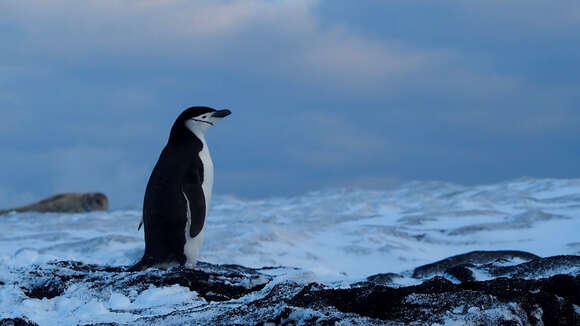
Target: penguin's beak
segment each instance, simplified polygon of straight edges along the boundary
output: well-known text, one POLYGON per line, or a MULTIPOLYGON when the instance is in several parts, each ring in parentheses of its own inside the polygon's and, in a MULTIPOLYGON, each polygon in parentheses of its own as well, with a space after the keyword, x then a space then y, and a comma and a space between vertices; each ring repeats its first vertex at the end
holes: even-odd
POLYGON ((222 110, 220 110, 213 112, 212 117, 221 118, 223 118, 231 114, 231 111, 226 109, 222 110))

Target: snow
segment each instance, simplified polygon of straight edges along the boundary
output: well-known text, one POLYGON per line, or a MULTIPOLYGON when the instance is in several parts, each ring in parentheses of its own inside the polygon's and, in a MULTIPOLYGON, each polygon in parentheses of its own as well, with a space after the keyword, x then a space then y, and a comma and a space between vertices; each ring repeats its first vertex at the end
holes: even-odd
POLYGON ((164 305, 176 305, 183 304, 189 301, 192 301, 198 299, 196 293, 191 291, 187 288, 178 285, 174 285, 169 287, 158 288, 151 285, 148 289, 140 293, 134 300, 133 305, 136 308, 149 308, 154 307, 160 303, 164 305))
POLYGON ((27 298, 16 304, 8 305, 2 299, 2 308, 1 317, 14 317, 27 316, 42 325, 70 325, 82 323, 89 323, 104 322, 113 320, 122 321, 128 321, 132 319, 129 314, 114 312, 108 309, 105 303, 96 298, 87 298, 71 296, 68 294, 50 299, 31 299, 27 298))
POLYGON ((108 302, 109 307, 114 310, 125 310, 130 308, 131 304, 131 302, 129 298, 121 293, 115 293, 117 292, 113 293, 112 293, 110 298, 108 302))
POLYGON ((574 188, 580 195, 580 180, 526 180, 474 187, 466 187, 440 182, 414 182, 389 191, 329 190, 310 193, 304 196, 256 201, 245 201, 230 197, 219 197, 213 210, 201 259, 217 264, 226 261, 253 267, 268 265, 290 265, 313 271, 322 279, 354 279, 381 272, 400 272, 453 255, 473 250, 502 250, 506 249, 530 251, 541 256, 578 253, 575 245, 580 224, 578 211, 580 196, 559 197, 561 187, 569 196, 574 188), (541 200, 534 198, 537 191, 543 196, 541 200), (544 198, 559 198, 555 202, 544 198))
MULTIPOLYGON (((280 277, 304 281, 345 282, 360 280, 372 274, 391 272, 407 275, 414 267, 473 250, 523 250, 542 256, 580 254, 578 236, 580 229, 580 179, 527 179, 470 187, 441 182, 411 182, 386 191, 330 189, 308 193, 302 196, 247 200, 231 196, 215 196, 207 223, 205 238, 199 260, 220 264, 237 264, 256 268, 266 266, 292 266, 302 269, 280 277)), ((11 213, 0 217, 0 281, 7 283, 0 287, 0 317, 34 316, 34 321, 44 325, 134 321, 137 315, 159 314, 200 305, 205 301, 188 289, 177 285, 163 288, 152 287, 138 294, 112 292, 105 296, 91 292, 88 288, 68 288, 64 294, 51 299, 29 299, 21 290, 10 283, 23 270, 54 260, 71 260, 104 265, 131 265, 141 257, 144 247, 142 231, 136 231, 142 214, 134 209, 78 214, 11 213)), ((308 319, 310 312, 304 310, 302 315, 293 314, 289 318, 296 321, 308 319)), ((446 325, 455 324, 455 318, 450 318, 446 325)), ((249 279, 243 286, 253 287, 249 279)), ((277 274, 275 269, 263 273, 277 274)))

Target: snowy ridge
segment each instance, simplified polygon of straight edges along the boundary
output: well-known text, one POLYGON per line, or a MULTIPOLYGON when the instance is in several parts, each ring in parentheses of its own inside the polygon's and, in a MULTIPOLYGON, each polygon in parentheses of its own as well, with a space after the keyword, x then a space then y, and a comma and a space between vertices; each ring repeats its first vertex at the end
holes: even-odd
POLYGON ((209 236, 201 259, 214 263, 229 262, 254 267, 269 265, 295 266, 310 270, 324 278, 337 279, 349 278, 354 279, 385 271, 400 272, 450 256, 474 250, 518 250, 529 251, 542 256, 579 253, 577 232, 580 228, 580 180, 533 180, 529 179, 494 185, 467 187, 437 182, 414 182, 389 191, 364 191, 330 190, 310 193, 304 196, 292 198, 278 198, 260 201, 246 201, 221 197, 213 210, 208 232, 215 236, 209 236), (218 239, 233 239, 225 243, 218 239))
MULTIPOLYGON (((144 248, 142 232, 137 231, 142 212, 133 210, 71 214, 12 213, 0 217, 0 319, 25 316, 42 325, 76 324, 106 322, 132 323, 144 319, 153 324, 179 324, 183 310, 196 315, 197 320, 214 320, 218 314, 228 311, 235 322, 236 304, 256 303, 261 295, 275 304, 280 300, 294 300, 309 282, 315 282, 333 288, 388 286, 407 291, 405 286, 422 284, 433 277, 442 276, 458 285, 475 280, 490 282, 500 276, 538 280, 564 274, 578 277, 580 246, 580 180, 521 179, 497 184, 469 187, 440 182, 411 182, 386 191, 330 189, 295 197, 245 200, 229 196, 216 196, 208 218, 204 245, 200 253, 200 260, 210 263, 201 265, 201 272, 214 278, 207 284, 228 284, 238 296, 190 288, 182 281, 196 278, 178 273, 166 284, 164 271, 151 271, 142 282, 128 286, 121 281, 126 275, 120 266, 130 265, 139 259, 144 248), (521 251, 548 258, 538 261, 532 256, 511 255, 489 258, 461 260, 457 263, 445 264, 413 277, 416 268, 458 255, 481 250, 504 250, 521 251), (54 297, 35 297, 33 289, 54 289, 54 297), (37 286, 37 282, 50 280, 53 274, 59 276, 60 283, 37 286), (226 304, 213 304, 222 296, 226 304), (265 266, 289 266, 253 270, 265 266), (241 276, 232 276, 235 268, 241 276), (80 262, 66 265, 67 260, 80 262), (272 294, 283 290, 289 293, 272 294)), ((254 316, 264 313, 266 319, 322 317, 312 302, 299 301, 304 309, 260 307, 254 316)), ((477 312, 457 308, 459 319, 477 312)), ((487 313, 497 308, 496 303, 488 302, 487 313)), ((344 312, 332 310, 335 317, 346 318, 344 312)), ((519 307, 511 313, 520 316, 523 308, 519 307)), ((357 320, 371 316, 348 315, 357 320)), ((417 300, 422 296, 416 295, 404 300, 417 300)), ((446 283, 442 284, 446 287, 464 291, 446 283)), ((326 304, 329 299, 319 299, 326 304)))
MULTIPOLYGON (((218 264, 229 263, 251 267, 274 266, 292 266, 310 270, 323 279, 359 279, 369 275, 388 271, 397 273, 450 256, 474 250, 522 250, 545 256, 580 253, 580 241, 577 236, 580 225, 580 180, 545 180, 524 179, 493 185, 467 187, 441 182, 413 182, 388 191, 344 190, 324 190, 296 197, 258 200, 243 200, 226 196, 216 196, 214 205, 208 217, 205 242, 200 254, 200 260, 218 264)), ((136 230, 141 217, 141 211, 113 211, 82 214, 38 214, 34 213, 12 214, 0 217, 0 255, 6 265, 25 265, 59 259, 111 265, 128 265, 138 260, 144 247, 142 232, 136 230)))
MULTIPOLYGON (((483 325, 496 325, 508 322, 517 325, 545 325, 558 321, 560 325, 573 325, 578 312, 571 305, 578 303, 580 290, 580 256, 559 256, 533 260, 512 267, 516 269, 527 269, 533 277, 550 276, 546 278, 529 280, 500 278, 482 282, 465 281, 455 284, 442 277, 433 277, 416 286, 400 287, 387 287, 380 283, 388 278, 370 277, 367 281, 347 286, 332 286, 312 282, 312 275, 305 271, 287 268, 252 269, 236 265, 216 265, 201 263, 196 271, 177 267, 166 270, 150 269, 146 271, 131 273, 124 268, 93 265, 65 261, 49 263, 22 270, 6 284, 2 303, 11 309, 0 317, 32 319, 40 325, 66 325, 108 323, 134 325, 176 325, 185 324, 220 325, 250 325, 274 323, 279 325, 344 324, 386 325, 413 324, 417 325, 453 322, 483 325), (555 265, 566 265, 576 269, 576 276, 547 274, 544 268, 531 268, 524 266, 531 263, 548 268, 555 265)), ((477 266, 477 257, 486 257, 484 252, 466 255, 477 266)), ((491 270, 501 267, 484 259, 485 266, 491 270)), ((460 262, 456 257, 447 261, 460 262)), ((497 258, 499 253, 489 253, 497 258)))

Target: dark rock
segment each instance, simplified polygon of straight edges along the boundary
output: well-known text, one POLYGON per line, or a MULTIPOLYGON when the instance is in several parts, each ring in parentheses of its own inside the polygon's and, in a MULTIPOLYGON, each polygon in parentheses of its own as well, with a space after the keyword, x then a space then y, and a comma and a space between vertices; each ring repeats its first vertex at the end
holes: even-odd
POLYGON ((502 266, 486 265, 485 268, 492 276, 506 276, 522 278, 525 277, 532 277, 549 273, 560 270, 570 270, 575 269, 580 271, 580 256, 563 255, 561 256, 556 256, 543 258, 539 258, 520 264, 513 266, 502 266))
MULTIPOLYGON (((417 286, 405 287, 397 289, 374 285, 348 289, 326 289, 315 283, 305 287, 288 302, 292 305, 317 309, 329 305, 336 307, 339 311, 355 313, 362 316, 403 323, 442 323, 445 315, 456 307, 477 307, 482 310, 491 309, 501 303, 505 304, 517 303, 523 311, 513 311, 532 325, 539 324, 536 316, 538 308, 542 309, 541 319, 544 325, 577 325, 578 317, 572 304, 576 304, 580 293, 580 276, 557 275, 547 279, 535 280, 509 279, 505 278, 481 282, 468 282, 456 285, 441 277, 436 277, 417 286)), ((505 320, 495 320, 499 323, 508 324, 515 321, 505 320)))
POLYGON ((459 265, 451 267, 446 270, 445 269, 445 273, 453 277, 461 282, 475 281, 475 278, 472 271, 468 268, 468 265, 459 265))
POLYGON ((25 295, 31 298, 43 299, 44 298, 51 299, 58 296, 62 295, 66 288, 64 281, 58 278, 51 279, 41 280, 36 284, 29 288, 24 288, 23 291, 25 295))
POLYGON ((198 293, 202 297, 208 301, 225 301, 237 298, 252 292, 259 291, 273 278, 255 270, 236 265, 224 265, 217 268, 213 265, 205 263, 198 263, 198 269, 193 270, 180 267, 175 267, 168 270, 150 269, 146 271, 133 273, 126 272, 126 268, 120 267, 100 266, 71 261, 50 262, 45 269, 39 268, 30 273, 29 278, 34 279, 29 287, 23 287, 24 294, 32 298, 53 298, 62 294, 71 283, 84 282, 90 284, 91 288, 109 287, 123 291, 127 289, 137 289, 139 293, 152 285, 160 287, 178 284, 198 293))
POLYGON ((39 325, 26 319, 20 318, 3 318, 5 319, 0 319, 0 326, 37 326, 39 325))
MULTIPOLYGON (((511 267, 502 273, 521 275, 535 274, 540 271, 550 277, 531 279, 501 277, 485 281, 474 281, 473 268, 500 268, 494 264, 476 265, 465 261, 487 262, 490 258, 475 260, 482 253, 470 254, 461 259, 448 259, 446 264, 435 264, 428 272, 438 272, 446 266, 441 275, 449 275, 462 282, 458 284, 442 276, 432 277, 415 286, 395 287, 391 282, 402 275, 388 273, 374 275, 347 288, 338 288, 313 282, 308 284, 292 281, 295 277, 284 278, 285 273, 295 273, 295 268, 272 268, 252 269, 237 265, 218 265, 199 263, 196 270, 174 267, 167 270, 153 269, 131 273, 124 267, 99 266, 74 262, 55 262, 42 265, 22 275, 22 279, 15 282, 29 296, 35 298, 50 298, 61 295, 73 284, 87 288, 102 300, 107 300, 111 292, 122 293, 132 300, 151 286, 164 287, 178 284, 196 292, 201 299, 191 306, 184 306, 161 314, 151 310, 132 307, 120 311, 134 314, 136 319, 129 324, 179 324, 222 325, 334 325, 338 322, 349 325, 424 325, 451 321, 461 324, 489 326, 502 325, 578 325, 579 316, 574 308, 580 305, 580 273, 575 269, 579 257, 561 256, 536 259, 511 267), (557 270, 569 266, 570 275, 551 275, 548 270, 557 270)), ((109 323, 94 325, 116 325, 112 319, 109 323)), ((506 257, 504 252, 494 257, 506 257)))
POLYGON ((394 279, 403 277, 402 275, 394 273, 380 273, 382 274, 377 274, 367 277, 366 281, 353 284, 353 286, 360 286, 372 284, 379 285, 383 285, 387 286, 393 284, 394 279))
POLYGON ((527 313, 530 319, 535 320, 534 313, 538 306, 543 310, 542 320, 545 325, 577 325, 578 317, 574 310, 573 304, 578 305, 580 296, 580 276, 560 275, 556 275, 546 279, 531 280, 500 278, 494 280, 482 282, 470 282, 459 285, 463 288, 480 292, 493 296, 504 302, 516 302, 520 304, 527 313))
POLYGON ((131 287, 147 288, 150 284, 158 287, 169 286, 178 284, 198 293, 202 297, 208 301, 225 301, 238 298, 249 293, 261 290, 271 278, 260 275, 243 274, 235 272, 223 274, 208 272, 200 270, 190 270, 179 267, 160 273, 139 273, 130 277, 125 281, 122 280, 114 286, 118 288, 131 287), (246 282, 249 286, 236 285, 242 282, 246 282))
POLYGON ((478 264, 480 265, 517 258, 522 259, 527 261, 540 258, 540 257, 530 253, 521 251, 474 251, 468 253, 450 257, 436 262, 418 267, 413 271, 413 277, 418 278, 422 278, 444 273, 445 271, 457 266, 472 264, 478 264))

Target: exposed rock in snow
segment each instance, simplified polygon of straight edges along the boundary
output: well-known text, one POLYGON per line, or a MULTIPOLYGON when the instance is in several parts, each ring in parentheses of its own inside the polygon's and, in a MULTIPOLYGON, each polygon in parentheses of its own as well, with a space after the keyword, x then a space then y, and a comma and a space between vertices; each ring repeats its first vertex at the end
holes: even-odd
POLYGON ((496 184, 466 187, 442 182, 411 182, 383 191, 328 189, 299 196, 251 200, 216 195, 207 223, 206 240, 199 259, 211 263, 200 263, 195 271, 173 268, 166 271, 153 269, 138 273, 128 273, 123 266, 134 264, 143 254, 143 234, 135 230, 141 218, 140 210, 120 210, 73 214, 47 213, 8 213, 0 217, 0 323, 51 325, 153 325, 212 324, 264 325, 269 324, 403 325, 407 324, 472 325, 572 325, 580 319, 578 282, 580 243, 577 236, 580 225, 580 180, 522 179, 496 184), (267 265, 292 267, 258 268, 267 265))
POLYGON ((516 259, 529 260, 541 258, 533 254, 521 251, 474 251, 464 254, 458 255, 430 264, 418 267, 413 271, 413 277, 424 277, 430 275, 434 275, 438 273, 442 273, 446 271, 459 266, 474 265, 474 264, 481 265, 495 262, 508 261, 516 259))
POLYGON ((0 319, 0 326, 38 326, 38 324, 22 318, 3 318, 5 319, 0 319))
MULTIPOLYGON (((534 258, 532 254, 521 253, 501 255, 497 252, 476 252, 454 257, 415 270, 417 285, 392 287, 385 285, 404 275, 394 274, 379 274, 349 286, 311 282, 304 278, 304 271, 284 267, 255 269, 234 265, 215 265, 201 262, 196 270, 175 267, 167 270, 153 269, 132 273, 121 267, 100 266, 68 261, 47 263, 25 271, 13 282, 4 285, 20 290, 27 299, 27 305, 36 305, 36 309, 57 309, 75 298, 88 296, 94 299, 72 311, 74 317, 84 313, 100 317, 93 321, 72 318, 67 321, 97 324, 104 322, 172 325, 192 323, 219 325, 266 325, 270 323, 278 325, 333 325, 337 324, 400 325, 445 324, 451 322, 470 323, 480 325, 577 325, 579 316, 574 306, 580 305, 580 256, 560 256, 535 259, 512 266, 502 266, 506 261, 489 257, 534 258), (475 268, 485 267, 493 279, 477 282, 475 273, 468 281, 457 283, 440 276, 431 276, 458 266, 467 261, 475 268), (558 274, 564 266, 570 275, 558 274)), ((35 316, 22 314, 13 317, 25 319, 4 320, 2 325, 28 325, 26 319, 34 320, 35 316)), ((40 324, 60 324, 39 320, 40 324)))

